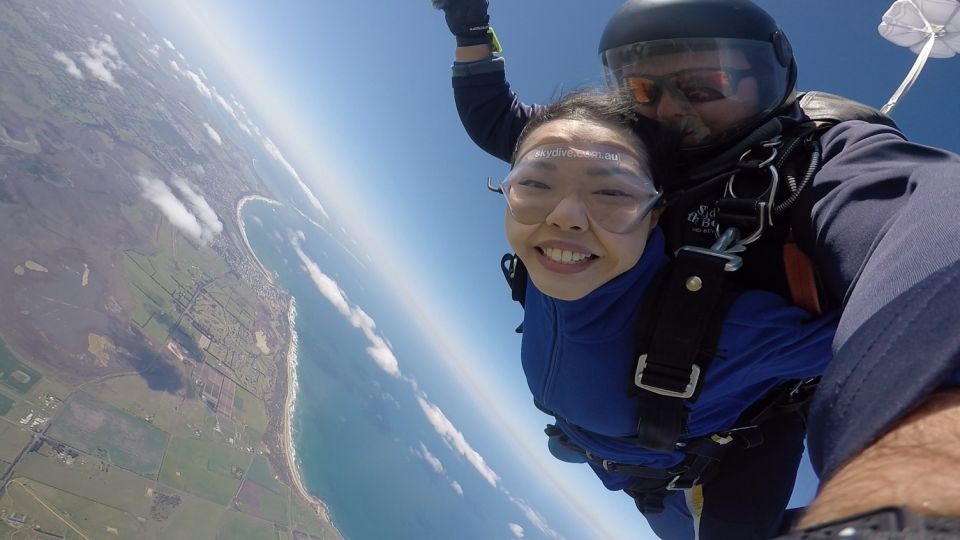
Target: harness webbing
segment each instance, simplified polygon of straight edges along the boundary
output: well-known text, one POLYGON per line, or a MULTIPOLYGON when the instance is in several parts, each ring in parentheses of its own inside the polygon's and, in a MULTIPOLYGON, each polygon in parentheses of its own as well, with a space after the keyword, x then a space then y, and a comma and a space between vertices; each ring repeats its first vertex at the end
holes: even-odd
POLYGON ((640 356, 634 382, 638 389, 637 396, 641 413, 637 428, 637 444, 645 448, 662 451, 673 450, 680 437, 686 430, 687 410, 685 400, 695 401, 702 385, 701 373, 705 373, 714 356, 720 331, 718 321, 722 321, 732 299, 724 300, 724 284, 730 260, 706 250, 681 249, 672 263, 657 309, 654 329, 647 352, 640 356))

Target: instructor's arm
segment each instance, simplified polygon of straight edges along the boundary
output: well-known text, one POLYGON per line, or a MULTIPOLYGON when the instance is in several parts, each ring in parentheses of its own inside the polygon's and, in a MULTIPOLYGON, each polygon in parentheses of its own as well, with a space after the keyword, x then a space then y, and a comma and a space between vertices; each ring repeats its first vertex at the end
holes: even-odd
POLYGON ((919 514, 944 517, 960 517, 960 388, 935 393, 872 445, 848 462, 824 485, 798 526, 804 528, 888 506, 905 507, 919 514))

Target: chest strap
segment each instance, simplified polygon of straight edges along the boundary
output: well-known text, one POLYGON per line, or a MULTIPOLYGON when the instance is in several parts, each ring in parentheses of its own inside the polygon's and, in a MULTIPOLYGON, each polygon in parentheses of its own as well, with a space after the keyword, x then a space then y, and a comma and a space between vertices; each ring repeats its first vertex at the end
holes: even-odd
POLYGON ((685 432, 688 414, 686 401, 695 401, 702 385, 702 377, 716 353, 716 347, 725 314, 734 297, 724 289, 726 274, 738 269, 742 263, 741 258, 727 251, 737 236, 731 228, 710 249, 687 246, 680 248, 671 266, 656 308, 655 325, 647 352, 639 356, 634 381, 640 416, 637 427, 637 444, 650 450, 671 451, 685 432))

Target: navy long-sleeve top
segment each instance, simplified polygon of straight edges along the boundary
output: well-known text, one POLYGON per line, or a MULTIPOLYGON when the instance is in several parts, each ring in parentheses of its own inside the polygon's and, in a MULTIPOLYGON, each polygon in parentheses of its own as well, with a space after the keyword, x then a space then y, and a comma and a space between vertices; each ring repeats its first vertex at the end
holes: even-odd
MULTIPOLYGON (((927 395, 943 385, 956 382, 960 357, 960 155, 910 142, 895 128, 858 121, 845 121, 831 128, 821 138, 823 161, 809 188, 817 201, 810 206, 805 228, 794 230, 800 247, 812 258, 825 285, 826 293, 842 305, 842 314, 832 348, 834 357, 827 369, 808 417, 810 452, 815 471, 823 480, 872 442, 927 395)), ((502 71, 495 71, 452 79, 457 107, 466 131, 481 148, 502 159, 509 161, 518 135, 537 107, 523 105, 511 90, 502 71)))

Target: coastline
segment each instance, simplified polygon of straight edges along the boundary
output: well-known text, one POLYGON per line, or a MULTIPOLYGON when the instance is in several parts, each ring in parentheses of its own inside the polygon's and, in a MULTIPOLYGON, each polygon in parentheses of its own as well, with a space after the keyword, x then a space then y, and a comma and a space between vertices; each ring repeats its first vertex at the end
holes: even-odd
MULTIPOLYGON (((298 337, 295 326, 296 312, 296 299, 291 295, 287 314, 290 339, 287 355, 287 383, 282 431, 282 444, 290 475, 293 485, 301 497, 307 501, 317 512, 318 516, 336 529, 330 517, 329 509, 326 503, 310 494, 303 483, 296 459, 296 454, 293 436, 293 424, 298 386, 297 376, 298 354, 298 337)), ((338 535, 342 536, 337 529, 338 535)))
POLYGON ((274 284, 274 274, 269 271, 262 263, 259 259, 249 243, 241 213, 244 206, 251 201, 261 201, 271 205, 281 206, 281 202, 259 195, 248 195, 241 198, 236 204, 235 219, 247 251, 251 256, 257 266, 264 275, 270 284, 274 284))
MULTIPOLYGON (((298 335, 296 329, 296 299, 287 292, 289 298, 287 310, 287 323, 289 340, 286 356, 286 384, 284 389, 283 406, 280 412, 279 442, 282 458, 286 463, 286 468, 290 478, 291 487, 315 512, 318 517, 336 531, 337 538, 342 540, 343 536, 331 519, 329 508, 325 502, 310 494, 303 482, 296 458, 296 451, 293 436, 293 426, 298 386, 297 376, 298 356, 298 335)), ((243 197, 237 202, 235 218, 247 252, 273 287, 278 287, 274 282, 274 276, 260 261, 248 240, 242 218, 242 210, 247 203, 256 200, 279 206, 281 202, 259 195, 249 195, 243 197)))

